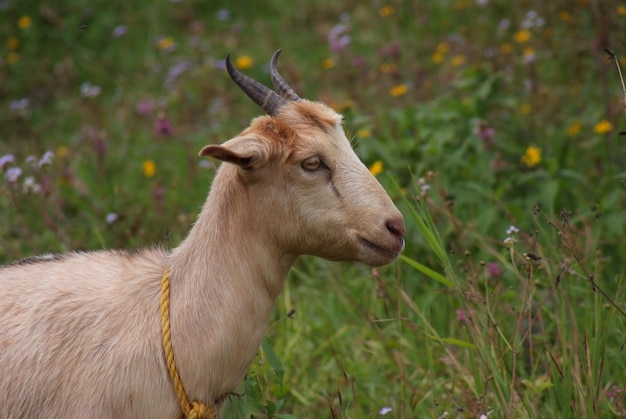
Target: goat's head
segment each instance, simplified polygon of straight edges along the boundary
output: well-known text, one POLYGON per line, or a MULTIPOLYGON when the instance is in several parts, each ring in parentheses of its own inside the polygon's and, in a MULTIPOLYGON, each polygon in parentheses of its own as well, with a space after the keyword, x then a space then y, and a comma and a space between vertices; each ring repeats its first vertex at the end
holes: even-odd
POLYGON ((403 217, 382 187, 353 151, 341 125, 342 117, 324 104, 301 99, 279 74, 276 65, 280 50, 271 59, 271 76, 276 92, 235 70, 228 56, 226 62, 229 75, 249 97, 269 114, 254 119, 249 127, 238 136, 220 145, 210 145, 203 148, 199 155, 212 157, 231 164, 222 165, 221 170, 228 171, 245 188, 255 220, 254 228, 269 229, 268 234, 286 251, 296 254, 313 254, 330 260, 361 261, 372 266, 378 266, 390 262, 402 251, 404 228, 403 217))

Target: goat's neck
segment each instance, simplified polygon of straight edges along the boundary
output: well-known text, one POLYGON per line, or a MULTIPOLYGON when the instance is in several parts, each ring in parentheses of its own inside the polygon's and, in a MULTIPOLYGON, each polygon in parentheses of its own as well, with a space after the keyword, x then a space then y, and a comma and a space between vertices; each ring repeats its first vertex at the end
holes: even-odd
MULTIPOLYGON (((234 181, 227 183, 216 180, 214 187, 189 235, 171 255, 171 300, 172 338, 179 348, 176 358, 181 360, 181 377, 189 381, 186 385, 191 389, 195 386, 206 386, 207 372, 222 368, 228 369, 225 375, 236 384, 215 383, 221 389, 207 397, 220 397, 224 391, 232 391, 238 381, 242 379, 263 337, 275 301, 283 285, 288 272, 296 257, 284 252, 276 246, 259 223, 277 222, 274 220, 262 220, 250 201, 248 195, 241 185, 234 181)), ((218 377, 222 375, 213 373, 208 376, 218 377)))
POLYGON ((220 172, 196 222, 185 239, 178 248, 173 251, 171 259, 172 275, 202 295, 202 289, 215 290, 215 285, 221 288, 242 287, 265 288, 268 295, 274 300, 280 291, 288 271, 297 256, 280 249, 268 232, 266 225, 280 223, 275 214, 267 214, 255 207, 256 199, 248 194, 244 186, 237 181, 235 176, 226 176, 220 172))

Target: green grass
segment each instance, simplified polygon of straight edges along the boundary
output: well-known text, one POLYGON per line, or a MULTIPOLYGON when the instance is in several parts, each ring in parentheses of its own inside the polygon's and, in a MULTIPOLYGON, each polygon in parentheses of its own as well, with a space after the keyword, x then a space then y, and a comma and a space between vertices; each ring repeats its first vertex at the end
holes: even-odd
POLYGON ((0 156, 14 154, 15 162, 3 168, 0 183, 0 263, 35 254, 97 248, 131 248, 159 243, 174 247, 184 237, 208 191, 215 167, 201 165, 197 153, 205 144, 222 142, 236 135, 260 111, 231 82, 220 65, 227 53, 252 59, 246 73, 268 84, 267 61, 276 48, 284 49, 279 69, 303 97, 324 101, 343 113, 356 150, 368 166, 381 161, 385 170, 377 176, 404 212, 408 230, 406 251, 398 261, 379 269, 303 257, 295 266, 275 308, 266 341, 230 409, 230 417, 378 417, 382 407, 391 407, 388 417, 626 417, 625 321, 626 137, 618 135, 626 125, 620 80, 615 65, 602 48, 611 48, 626 68, 626 8, 618 1, 497 1, 385 2, 330 1, 245 3, 185 1, 153 3, 68 0, 61 6, 36 1, 4 2, 0 7, 0 156), (328 34, 343 21, 351 42, 336 51, 329 48, 328 34), (21 167, 23 174, 15 184, 5 178, 9 167, 21 167), (24 180, 31 175, 40 192, 24 193, 24 180), (36 164, 48 149, 54 153, 51 165, 36 164), (159 118, 171 124, 171 134, 154 128, 159 118), (155 174, 144 172, 145 161, 155 162, 155 174), (88 86, 99 86, 100 92, 89 97, 88 86), (520 231, 507 234, 512 224, 520 231))

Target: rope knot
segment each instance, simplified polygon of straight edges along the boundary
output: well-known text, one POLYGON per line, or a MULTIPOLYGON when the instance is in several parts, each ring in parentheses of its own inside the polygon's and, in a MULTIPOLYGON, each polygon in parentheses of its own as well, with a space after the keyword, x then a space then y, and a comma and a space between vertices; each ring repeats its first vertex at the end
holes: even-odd
POLYGON ((213 406, 208 406, 203 403, 194 401, 191 405, 191 409, 187 415, 187 419, 212 419, 216 417, 217 413, 213 406))

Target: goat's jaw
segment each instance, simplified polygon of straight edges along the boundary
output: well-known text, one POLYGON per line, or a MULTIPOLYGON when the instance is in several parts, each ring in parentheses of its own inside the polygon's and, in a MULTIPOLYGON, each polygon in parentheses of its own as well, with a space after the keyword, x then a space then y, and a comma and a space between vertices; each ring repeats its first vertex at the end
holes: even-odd
POLYGON ((358 259, 368 265, 375 267, 384 265, 392 261, 401 253, 404 248, 405 243, 403 238, 394 238, 393 243, 388 239, 378 241, 376 240, 371 240, 359 235, 358 238, 359 254, 358 259))

